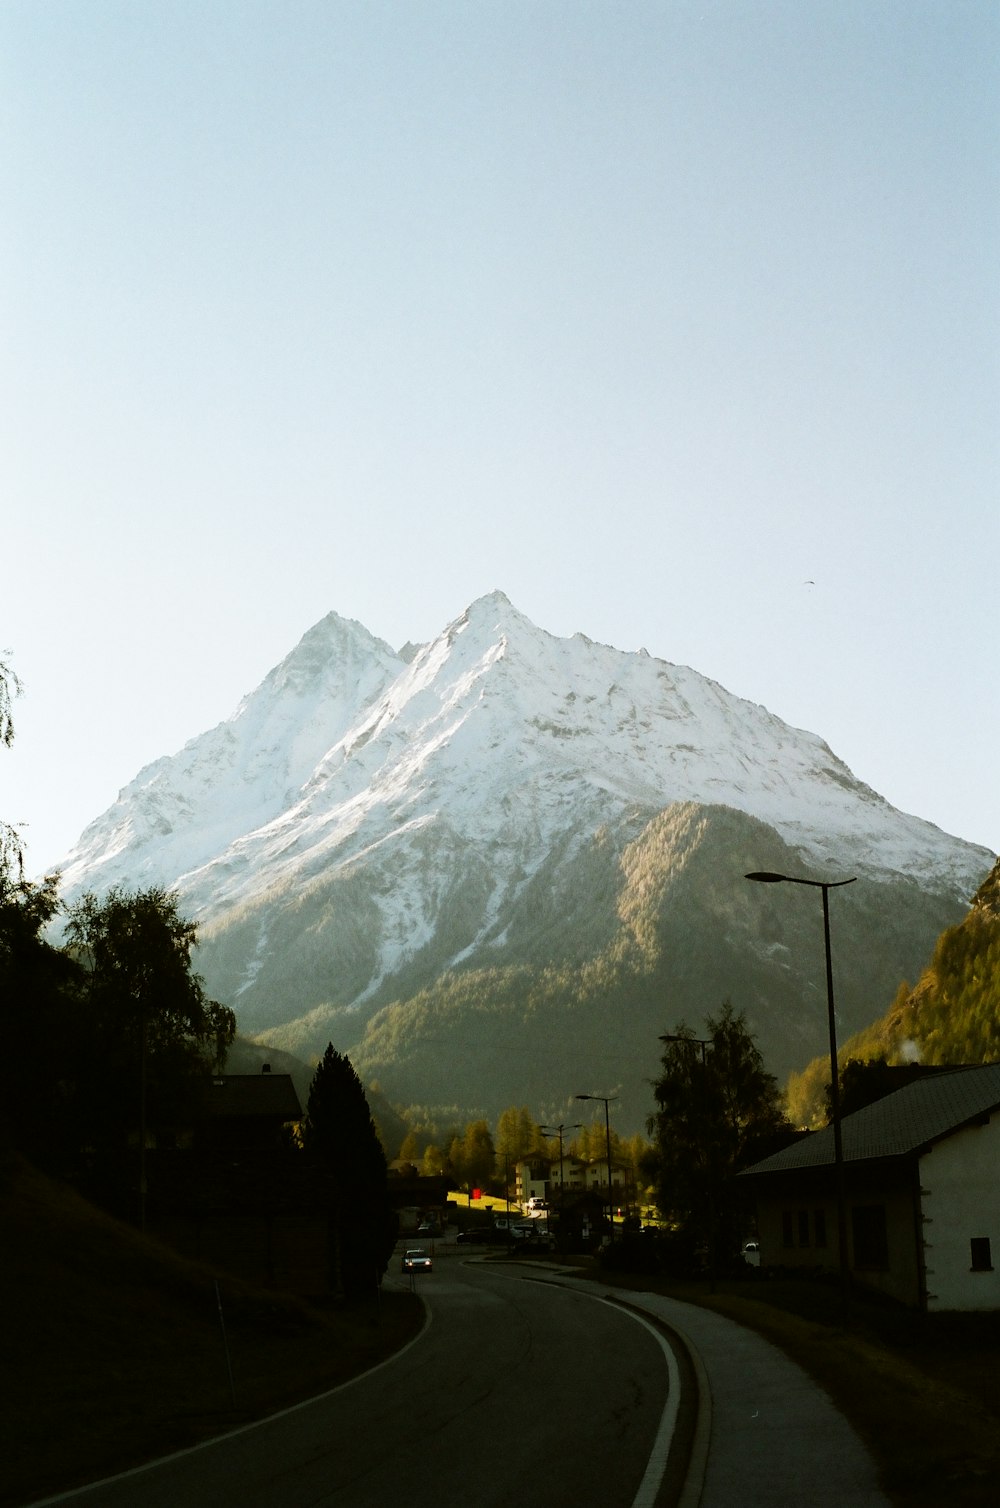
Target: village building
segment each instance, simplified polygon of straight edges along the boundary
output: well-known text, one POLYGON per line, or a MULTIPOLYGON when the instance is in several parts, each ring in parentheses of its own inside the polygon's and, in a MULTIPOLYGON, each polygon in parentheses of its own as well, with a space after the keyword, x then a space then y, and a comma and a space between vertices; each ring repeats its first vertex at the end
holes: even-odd
MULTIPOLYGON (((558 1206, 585 1192, 601 1192, 607 1206, 609 1169, 607 1159, 588 1161, 567 1154, 561 1159, 533 1159, 520 1162, 515 1169, 515 1199, 525 1209, 532 1199, 558 1206)), ((628 1198, 635 1196, 630 1170, 623 1165, 611 1162, 611 1201, 618 1215, 626 1212, 628 1198)))
MULTIPOLYGON (((926 1311, 1000 1309, 1000 1273, 994 1265, 1000 1254, 1000 1063, 950 1070, 922 1078, 841 1119, 849 1277, 902 1302, 926 1311)), ((806 1136, 739 1175, 755 1199, 761 1267, 835 1272, 838 1267, 838 1204, 833 1127, 806 1136)))

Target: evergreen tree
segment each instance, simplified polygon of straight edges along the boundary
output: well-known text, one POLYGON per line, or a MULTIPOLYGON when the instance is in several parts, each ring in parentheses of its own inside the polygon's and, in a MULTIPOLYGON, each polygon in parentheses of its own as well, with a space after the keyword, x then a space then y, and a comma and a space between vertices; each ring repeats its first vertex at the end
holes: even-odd
POLYGON ((304 1150, 315 1166, 327 1211, 329 1278, 331 1291, 352 1300, 374 1292, 388 1264, 396 1240, 396 1224, 388 1199, 386 1160, 360 1079, 346 1055, 337 1053, 330 1043, 312 1079, 303 1129, 304 1150))

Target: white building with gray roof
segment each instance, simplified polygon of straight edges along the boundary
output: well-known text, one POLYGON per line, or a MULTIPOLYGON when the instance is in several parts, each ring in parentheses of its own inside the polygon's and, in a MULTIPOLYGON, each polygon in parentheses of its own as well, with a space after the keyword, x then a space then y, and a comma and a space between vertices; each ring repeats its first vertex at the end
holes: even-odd
MULTIPOLYGON (((993 1264, 1000 1256, 1000 1063, 928 1074, 841 1120, 850 1278, 926 1311, 1000 1309, 1000 1273, 993 1264)), ((837 1207, 833 1130, 831 1126, 807 1136, 741 1173, 756 1198, 761 1267, 836 1272, 838 1264, 837 1207)))

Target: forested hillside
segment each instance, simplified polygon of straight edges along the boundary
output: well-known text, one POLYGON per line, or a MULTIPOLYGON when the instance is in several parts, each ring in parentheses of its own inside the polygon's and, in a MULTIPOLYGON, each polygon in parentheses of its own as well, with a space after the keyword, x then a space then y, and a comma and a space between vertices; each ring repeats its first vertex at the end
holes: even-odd
MULTIPOLYGON (((904 980, 891 1007, 879 1020, 843 1043, 839 1055, 841 1065, 851 1059, 865 1061, 880 1058, 891 1064, 922 1062, 930 1065, 983 1063, 1000 1060, 1000 860, 975 895, 967 918, 941 933, 931 959, 914 987, 904 980)), ((801 1074, 792 1074, 788 1091, 790 1115, 795 1124, 822 1124, 825 1090, 829 1080, 829 1059, 817 1057, 801 1074)))
MULTIPOLYGON (((585 853, 586 885, 555 867, 543 871, 549 886, 528 887, 523 918, 514 919, 495 968, 462 966, 441 973, 434 983, 382 1008, 343 1043, 358 1071, 397 1105, 434 1106, 437 1118, 492 1118, 516 1096, 553 1123, 566 1118, 576 1092, 610 1088, 618 1094, 619 1130, 640 1130, 652 1109, 650 1080, 658 1057, 658 1035, 719 1009, 726 1000, 744 1011, 767 1065, 782 1083, 815 1052, 825 1036, 821 913, 812 896, 775 898, 743 877, 760 866, 793 874, 800 860, 771 828, 731 808, 687 803, 658 813, 620 850, 600 834, 585 853)), ((844 890, 837 906, 839 1002, 846 1033, 866 1027, 904 975, 916 971, 941 927, 930 920, 936 901, 914 885, 857 885, 844 890)))

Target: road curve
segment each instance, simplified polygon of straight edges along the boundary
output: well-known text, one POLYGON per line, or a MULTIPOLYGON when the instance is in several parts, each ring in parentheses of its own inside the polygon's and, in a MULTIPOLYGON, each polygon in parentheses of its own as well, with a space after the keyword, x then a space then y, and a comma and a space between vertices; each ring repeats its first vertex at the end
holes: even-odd
POLYGON ((679 1385, 671 1352, 653 1325, 598 1295, 532 1279, 525 1268, 506 1269, 453 1256, 438 1260, 433 1273, 418 1279, 429 1313, 423 1333, 396 1358, 333 1392, 243 1430, 103 1483, 46 1501, 103 1508, 377 1508, 404 1498, 409 1508, 437 1508, 462 1501, 478 1508, 570 1508, 597 1500, 606 1508, 654 1508, 666 1460, 679 1385))

